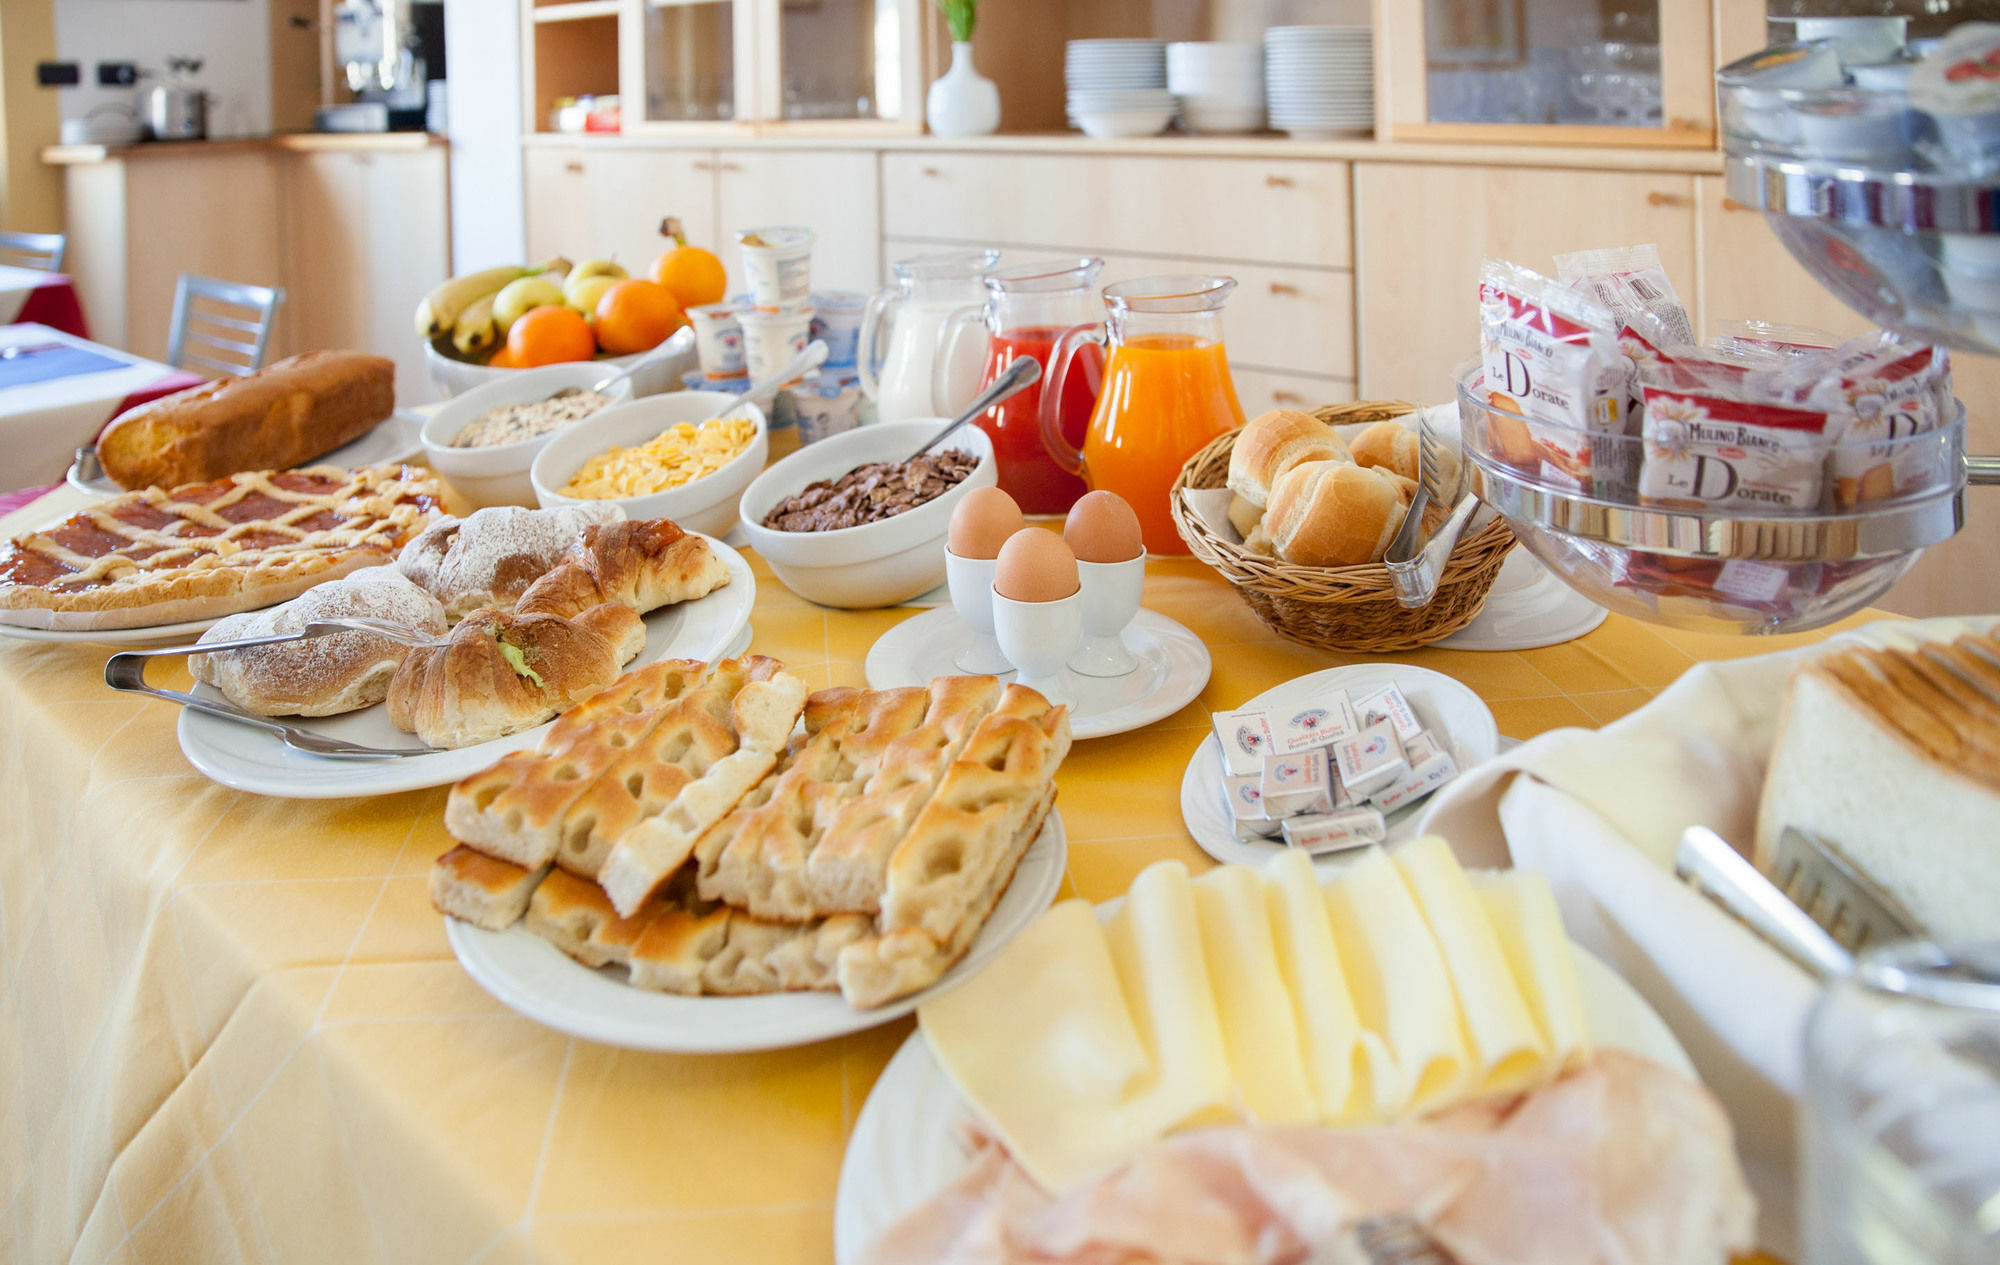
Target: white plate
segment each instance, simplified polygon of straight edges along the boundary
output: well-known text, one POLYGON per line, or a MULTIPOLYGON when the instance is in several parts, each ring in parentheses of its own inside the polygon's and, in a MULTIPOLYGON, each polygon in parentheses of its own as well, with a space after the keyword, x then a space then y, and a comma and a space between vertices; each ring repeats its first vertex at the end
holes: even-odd
MULTIPOLYGON (((336 465, 350 468, 406 461, 422 451, 419 436, 423 418, 399 410, 353 441, 306 463, 310 465, 336 465)), ((88 494, 117 495, 126 491, 107 476, 101 475, 95 480, 83 480, 74 461, 65 475, 68 485, 88 494)))
MULTIPOLYGON (((955 1123, 971 1114, 919 1031, 910 1035, 883 1071, 859 1114, 845 1153, 837 1190, 835 1212, 835 1258, 838 1265, 853 1265, 872 1242, 895 1221, 962 1174, 968 1158, 959 1145, 955 1123)), ((1694 1066, 1664 1023, 1629 984, 1589 952, 1572 943, 1582 1001, 1596 1044, 1631 1051, 1695 1079, 1694 1066)))
MULTIPOLYGON (((1213 667, 1207 648, 1198 636, 1176 621, 1142 608, 1122 636, 1141 664, 1124 677, 1096 679, 1064 669, 1060 678, 1072 695, 1071 727, 1073 739, 1097 738, 1130 731, 1172 715, 1201 694, 1213 667)), ((948 604, 907 620, 881 636, 870 649, 863 667, 869 687, 879 689, 925 685, 935 677, 960 674, 952 660, 973 641, 973 633, 948 604)), ((1014 672, 999 674, 1002 680, 1012 680, 1014 672)))
POLYGON ((1435 644, 1442 648, 1478 651, 1515 651, 1559 644, 1587 634, 1603 623, 1609 612, 1562 582, 1518 544, 1508 555, 1479 614, 1467 627, 1435 644))
MULTIPOLYGON (((1457 680, 1435 671, 1399 664, 1366 664, 1329 669, 1299 677, 1268 690, 1238 706, 1242 709, 1280 700, 1300 700, 1328 688, 1346 689, 1352 697, 1393 682, 1402 690, 1424 727, 1448 746, 1461 775, 1497 754, 1499 739, 1494 715, 1479 696, 1457 680)), ((1201 743, 1185 770, 1181 791, 1181 808, 1187 831, 1207 854, 1223 863, 1262 864, 1284 845, 1282 840, 1245 844, 1236 839, 1222 789, 1223 766, 1217 741, 1212 731, 1201 743)), ((1417 820, 1427 798, 1388 817, 1388 843, 1415 837, 1417 820)), ((1317 858, 1315 864, 1336 868, 1349 858, 1337 853, 1317 858)))
POLYGON ((122 629, 77 631, 36 629, 0 623, 0 637, 42 642, 120 646, 141 646, 162 645, 196 637, 223 617, 217 617, 171 624, 122 629))
POLYGON ((572 1036, 622 1048, 689 1053, 730 1053, 797 1046, 875 1027, 909 1013, 926 1000, 950 990, 983 966, 1001 947, 1051 905, 1066 873, 1066 834, 1058 812, 1051 810, 1041 831, 1022 858, 1010 884, 963 958, 929 989, 872 1010, 855 1010, 836 992, 801 992, 749 997, 687 997, 632 988, 621 967, 587 968, 519 924, 502 933, 489 932, 447 917, 447 937, 462 967, 492 996, 521 1015, 572 1036))
MULTIPOLYGON (((180 747, 192 765, 212 780, 238 790, 284 798, 332 798, 379 795, 447 784, 489 767, 505 753, 534 744, 540 737, 541 726, 474 746, 400 758, 356 760, 315 756, 291 749, 274 733, 182 708, 177 730, 180 747)), ((735 551, 711 537, 710 542, 729 570, 730 583, 698 600, 662 608, 645 616, 646 646, 625 670, 669 658, 712 660, 738 651, 748 643, 748 620, 755 601, 756 583, 747 562, 735 551)), ((289 724, 380 748, 417 745, 414 737, 393 728, 382 704, 339 716, 289 719, 289 724)), ((212 686, 197 685, 196 695, 221 699, 212 686)))

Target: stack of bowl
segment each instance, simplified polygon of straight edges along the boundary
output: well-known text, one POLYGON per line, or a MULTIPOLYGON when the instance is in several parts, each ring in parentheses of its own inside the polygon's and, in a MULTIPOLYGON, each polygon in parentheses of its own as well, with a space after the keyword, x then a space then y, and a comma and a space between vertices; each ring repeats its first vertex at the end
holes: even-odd
POLYGON ((1269 28, 1265 33, 1265 80, 1271 126, 1302 139, 1328 139, 1371 132, 1374 126, 1372 30, 1366 26, 1293 26, 1269 28))
POLYGON ((1070 41, 1066 48, 1065 72, 1068 115, 1072 123, 1096 140, 1151 135, 1164 131, 1175 115, 1174 95, 1168 90, 1164 42, 1151 39, 1091 39, 1070 41))
POLYGON ((1166 48, 1166 64, 1169 89, 1177 99, 1184 123, 1191 131, 1211 133, 1251 132, 1263 128, 1265 115, 1264 58, 1262 46, 1254 43, 1176 42, 1166 48))

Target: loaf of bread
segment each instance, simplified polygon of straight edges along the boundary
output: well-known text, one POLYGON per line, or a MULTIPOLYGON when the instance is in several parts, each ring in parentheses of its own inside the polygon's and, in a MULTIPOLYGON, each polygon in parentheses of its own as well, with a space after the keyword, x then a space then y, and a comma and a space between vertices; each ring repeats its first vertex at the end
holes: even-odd
POLYGON ((1262 526, 1281 559, 1304 566, 1351 566, 1380 560, 1399 528, 1408 503, 1395 477, 1348 462, 1328 460, 1299 465, 1281 478, 1272 491, 1262 526))
POLYGON ((1967 634, 1953 641, 1895 650, 1853 649, 1818 657, 1797 670, 1788 685, 1757 816, 1756 859, 1766 868, 1781 832, 1787 825, 1822 838, 1902 904, 1935 940, 1952 941, 2000 937, 2000 845, 1992 824, 2000 818, 2000 639, 1967 634))
POLYGON ((1348 446, 1333 429, 1309 414, 1294 410, 1273 410, 1260 415, 1248 423, 1232 448, 1227 487, 1253 506, 1266 507, 1273 488, 1285 474, 1307 461, 1350 461, 1348 446))
POLYGON ((123 413, 106 428, 97 441, 97 454, 107 475, 124 488, 169 487, 218 479, 243 471, 284 469, 305 463, 355 439, 388 417, 394 408, 394 363, 387 358, 346 351, 321 351, 294 356, 242 377, 220 379, 171 395, 123 413))

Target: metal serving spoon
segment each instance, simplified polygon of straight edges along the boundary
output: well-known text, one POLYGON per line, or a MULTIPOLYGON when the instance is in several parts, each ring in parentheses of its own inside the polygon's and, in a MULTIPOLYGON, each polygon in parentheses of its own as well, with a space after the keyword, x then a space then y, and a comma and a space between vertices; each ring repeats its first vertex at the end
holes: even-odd
POLYGON ((912 455, 911 460, 927 453, 980 414, 1038 381, 1042 372, 1040 363, 1031 357, 1024 356, 1016 360, 954 420, 912 455))

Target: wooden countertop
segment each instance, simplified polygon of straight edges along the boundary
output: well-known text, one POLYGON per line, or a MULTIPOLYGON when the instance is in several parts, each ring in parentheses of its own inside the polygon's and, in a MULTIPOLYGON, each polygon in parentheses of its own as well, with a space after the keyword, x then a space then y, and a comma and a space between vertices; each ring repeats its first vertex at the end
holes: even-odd
POLYGON ((964 139, 826 131, 792 134, 741 135, 705 130, 685 133, 613 134, 531 133, 522 138, 526 146, 597 149, 640 148, 693 149, 831 149, 934 152, 1007 152, 1174 157, 1342 160, 1393 163, 1501 166, 1718 174, 1723 170, 1723 155, 1714 149, 1666 147, 1604 147, 1569 145, 1477 145, 1458 143, 1372 140, 1306 141, 1275 135, 1168 135, 1099 142, 1075 132, 997 135, 964 139))
POLYGON ((148 160, 201 155, 268 150, 295 152, 358 151, 362 152, 411 151, 445 146, 445 139, 425 132, 406 131, 381 133, 300 133, 261 137, 191 141, 143 142, 129 146, 81 145, 60 145, 43 148, 40 158, 49 165, 79 165, 138 158, 148 160))

